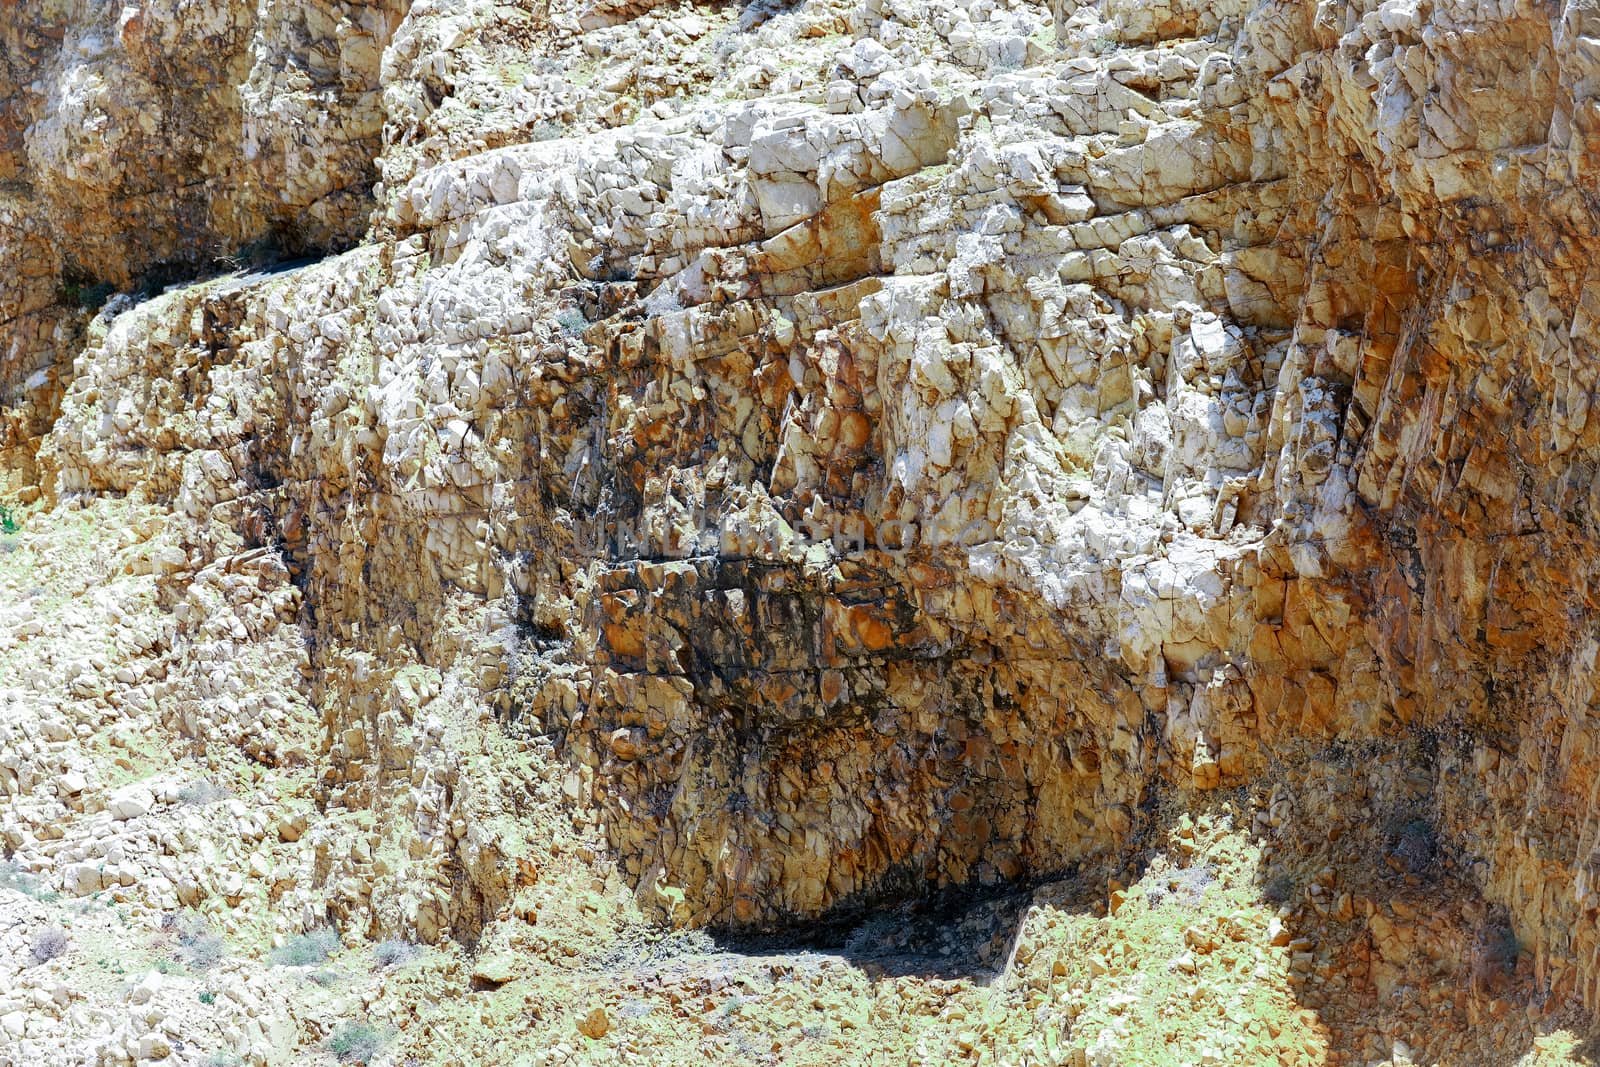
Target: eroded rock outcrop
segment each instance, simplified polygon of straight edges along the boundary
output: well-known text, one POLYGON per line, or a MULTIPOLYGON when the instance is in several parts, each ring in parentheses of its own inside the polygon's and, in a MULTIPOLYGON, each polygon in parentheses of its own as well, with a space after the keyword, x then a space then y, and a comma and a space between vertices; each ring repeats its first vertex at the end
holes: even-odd
MULTIPOLYGON (((516 813, 558 811, 645 914, 675 926, 762 929, 848 915, 932 890, 1017 885, 1118 865, 1184 807, 1240 787, 1259 801, 1253 829, 1308 865, 1341 838, 1410 879, 1443 869, 1469 900, 1441 924, 1515 933, 1524 991, 1548 1008, 1593 1004, 1600 942, 1591 911, 1594 480, 1589 303, 1593 11, 1527 3, 877 3, 765 11, 618 5, 123 10, 88 22, 27 5, 0 73, 5 282, 8 480, 50 504, 123 495, 172 518, 140 568, 171 623, 152 719, 177 736, 315 774, 306 877, 272 903, 280 933, 310 925, 319 907, 365 933, 476 940, 531 909, 534 860, 516 813), (127 285, 162 263, 211 260, 230 243, 288 233, 292 251, 359 246, 309 265, 215 278, 89 316, 59 299, 74 277, 127 285), (163 63, 199 63, 174 94, 163 63)), ((1385 996, 1400 984, 1399 913, 1372 902, 1373 879, 1318 863, 1303 903, 1326 922, 1355 925, 1362 971, 1315 996, 1385 996)))

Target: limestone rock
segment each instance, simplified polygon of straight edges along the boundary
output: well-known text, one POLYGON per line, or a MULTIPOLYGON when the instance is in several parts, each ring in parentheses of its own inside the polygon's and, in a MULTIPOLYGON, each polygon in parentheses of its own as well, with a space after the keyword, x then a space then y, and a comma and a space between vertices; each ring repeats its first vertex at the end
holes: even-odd
MULTIPOLYGON (((1490 1062, 1550 1017, 1600 1003, 1596 798, 1600 421, 1595 420, 1596 17, 1584 4, 1385 0, 820 1, 708 9, 635 0, 71 4, 16 0, 0 32, 0 784, 6 920, 25 930, 51 919, 49 888, 101 901, 193 974, 223 967, 214 989, 138 984, 128 1002, 5 987, 0 1023, 26 1061, 188 1057, 169 1009, 225 999, 218 1052, 263 1063, 404 992, 395 966, 350 995, 287 990, 261 946, 295 958, 423 940, 449 957, 417 985, 434 993, 543 968, 578 983, 629 956, 624 935, 655 926, 784 931, 1082 872, 1106 928, 1215 899, 1206 861, 1253 848, 1265 911, 1171 919, 1151 972, 1203 992, 1213 968, 1283 986, 1271 1039, 1312 1033, 1290 999, 1341 1027, 1339 1058, 1490 1062), (1440 1019, 1428 1047, 1369 1028, 1378 1006, 1440 1019), (1129 855, 1159 837, 1170 877, 1133 894, 1129 855), (1231 831, 1190 816, 1227 810, 1231 831)), ((1033 1062, 1127 1063, 1144 1038, 1120 943, 1084 934, 1073 960, 974 956, 1025 980, 995 982, 994 1019, 942 988, 938 1059, 992 1053, 989 1024, 1067 1008, 1033 1062)), ((624 1041, 653 1010, 584 994, 527 1006, 557 1040, 624 1041)), ((738 1026, 743 1000, 685 1028, 731 1059, 765 1055, 738 1026)), ((1191 1033, 1194 1062, 1270 1062, 1251 1031, 1191 1033)), ((794 1026, 841 1049, 901 1009, 794 1026)), ((670 1010, 724 995, 705 961, 670 1010)))

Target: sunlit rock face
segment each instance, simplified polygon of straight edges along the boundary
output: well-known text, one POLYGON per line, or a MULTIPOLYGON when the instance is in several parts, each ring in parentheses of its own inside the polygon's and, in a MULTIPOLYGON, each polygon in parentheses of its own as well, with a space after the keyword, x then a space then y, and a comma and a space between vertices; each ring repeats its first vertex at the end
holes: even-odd
POLYGON ((22 0, 7 14, 5 59, 0 62, 0 131, 0 178, 20 186, 32 216, 46 218, 66 269, 94 282, 125 286, 155 265, 202 266, 208 257, 235 255, 252 240, 278 239, 298 250, 347 246, 364 231, 383 119, 379 70, 381 54, 404 12, 403 4, 161 2, 115 5, 22 0))
POLYGON ((1117 854, 1170 810, 1213 790, 1273 783, 1283 807, 1329 833, 1373 834, 1393 819, 1426 816, 1533 948, 1547 986, 1584 995, 1595 972, 1593 766, 1595 497, 1591 266, 1599 11, 1507 2, 910 4, 867 2, 777 12, 415 5, 17 5, 0 68, 0 228, 9 440, 29 457, 20 479, 52 499, 122 493, 166 506, 194 529, 170 597, 224 549, 272 554, 267 583, 303 609, 322 804, 380 813, 464 875, 420 886, 337 854, 317 868, 335 909, 444 933, 476 930, 510 892, 507 850, 478 817, 508 794, 471 790, 429 707, 436 700, 492 709, 507 733, 553 747, 574 820, 599 826, 637 902, 679 925, 779 926, 940 888, 1023 882, 1117 854), (87 321, 61 287, 131 283, 163 264, 229 255, 268 238, 288 254, 358 246, 296 269, 208 281, 87 321), (1336 749, 1376 770, 1367 777, 1318 770, 1336 749))

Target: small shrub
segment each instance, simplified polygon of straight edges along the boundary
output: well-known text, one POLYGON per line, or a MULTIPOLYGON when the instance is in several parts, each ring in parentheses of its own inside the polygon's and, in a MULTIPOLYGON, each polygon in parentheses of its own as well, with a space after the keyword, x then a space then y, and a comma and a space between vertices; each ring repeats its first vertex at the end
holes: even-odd
POLYGON ((198 995, 198 1002, 205 1005, 214 1005, 216 998, 216 994, 209 990, 203 990, 198 995))
POLYGON ((326 1041, 326 1048, 342 1063, 366 1064, 379 1055, 385 1043, 385 1038, 375 1027, 366 1023, 351 1023, 339 1027, 326 1041))
POLYGON ((311 972, 306 976, 307 980, 323 988, 328 989, 332 988, 340 982, 340 974, 332 970, 322 969, 311 972))
POLYGON ((31 940, 30 951, 35 964, 42 964, 67 953, 69 946, 69 937, 61 927, 51 925, 34 932, 31 940))
POLYGON ((186 914, 175 919, 177 938, 180 946, 175 955, 185 965, 196 970, 206 970, 220 962, 226 954, 225 942, 213 929, 204 917, 192 914, 186 914))
POLYGON ((1280 873, 1267 881, 1263 887, 1262 893, 1263 899, 1272 904, 1281 905, 1292 899, 1296 891, 1296 886, 1293 878, 1286 873, 1280 873))
POLYGON ((716 1028, 725 1030, 733 1023, 734 1017, 745 1007, 745 998, 740 995, 735 994, 714 1011, 711 1018, 711 1024, 716 1028))
POLYGON ((234 1052, 217 1052, 208 1057, 204 1062, 204 1067, 241 1067, 243 1060, 234 1052))
POLYGON ((1405 823, 1398 833, 1393 852, 1394 856, 1406 873, 1419 876, 1433 864, 1437 853, 1437 842, 1433 826, 1426 819, 1414 819, 1405 823))
POLYGON ((97 311, 108 301, 115 291, 115 287, 109 282, 96 282, 78 279, 67 279, 59 288, 57 293, 59 302, 68 306, 75 306, 82 310, 97 311))
POLYGON ((377 966, 384 969, 401 966, 415 958, 419 951, 415 944, 399 939, 387 939, 377 944, 373 950, 373 957, 377 966))
POLYGON ((182 787, 178 795, 178 803, 187 806, 203 806, 218 802, 230 796, 227 790, 208 780, 202 780, 182 787))
POLYGON ((56 894, 45 891, 37 877, 23 868, 14 861, 0 861, 0 888, 12 890, 36 899, 53 899, 56 894))
POLYGON ((562 332, 569 336, 576 336, 582 334, 588 324, 582 312, 575 308, 568 308, 561 311, 556 315, 555 319, 562 332))
POLYGON ((270 955, 271 963, 280 966, 316 966, 325 962, 340 946, 339 937, 335 931, 327 926, 292 937, 283 947, 274 950, 270 955))
POLYGON ((546 120, 535 125, 531 134, 532 140, 538 142, 547 141, 561 138, 566 132, 564 127, 556 121, 546 120))
POLYGON ((0 532, 8 535, 17 533, 20 529, 20 525, 16 519, 14 512, 5 505, 0 505, 0 532))

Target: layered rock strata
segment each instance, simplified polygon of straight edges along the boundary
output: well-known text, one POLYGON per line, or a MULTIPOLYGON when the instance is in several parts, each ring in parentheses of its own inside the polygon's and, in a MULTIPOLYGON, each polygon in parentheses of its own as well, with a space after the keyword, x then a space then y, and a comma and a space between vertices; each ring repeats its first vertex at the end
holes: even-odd
POLYGON ((943 890, 1024 884, 1118 861, 1210 791, 1247 788, 1267 797, 1256 829, 1292 854, 1314 829, 1351 837, 1415 878, 1439 862, 1510 921, 1541 1003, 1593 1005, 1600 974, 1593 868, 1596 518, 1591 330, 1597 11, 1528 1, 943 3, 864 2, 769 10, 626 5, 130 7, 77 21, 59 6, 22 3, 0 71, 0 242, 14 268, 4 285, 7 482, 25 503, 125 497, 170 517, 149 569, 171 649, 154 713, 175 735, 314 771, 316 810, 360 823, 407 862, 329 847, 279 928, 298 930, 317 907, 370 933, 477 939, 513 903, 523 871, 514 814, 539 805, 602 840, 636 907, 671 925, 767 930, 943 890), (165 265, 204 266, 268 237, 287 255, 355 246, 317 261, 228 274, 89 314, 63 294, 96 281, 129 290, 165 265), (537 781, 508 780, 462 739, 463 722, 541 760, 537 781), (255 679, 219 665, 239 651, 282 641, 255 679))

